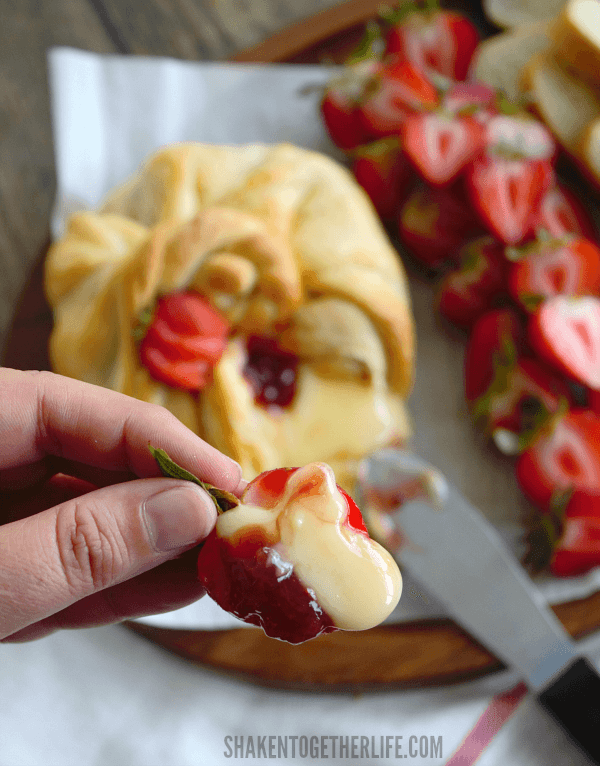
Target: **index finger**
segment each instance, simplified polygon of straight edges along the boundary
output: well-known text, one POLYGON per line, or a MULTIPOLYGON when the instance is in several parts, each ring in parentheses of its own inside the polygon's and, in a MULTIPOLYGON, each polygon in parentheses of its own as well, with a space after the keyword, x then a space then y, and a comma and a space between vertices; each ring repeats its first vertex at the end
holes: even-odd
POLYGON ((237 490, 241 482, 241 469, 238 464, 205 442, 163 407, 141 401, 111 390, 44 371, 21 371, 0 367, 0 400, 3 404, 0 414, 0 471, 34 463, 50 454, 99 468, 117 471, 128 471, 141 478, 160 476, 160 471, 148 449, 148 443, 166 450, 173 460, 201 479, 230 492, 237 490))

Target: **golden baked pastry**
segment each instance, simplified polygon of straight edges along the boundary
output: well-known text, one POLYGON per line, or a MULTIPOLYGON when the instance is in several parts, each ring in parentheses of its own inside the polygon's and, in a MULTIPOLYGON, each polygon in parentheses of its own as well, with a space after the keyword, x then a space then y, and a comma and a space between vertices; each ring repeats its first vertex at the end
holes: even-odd
POLYGON ((54 371, 163 405, 206 440, 241 463, 247 479, 274 467, 319 461, 331 464, 341 485, 352 492, 357 461, 371 450, 404 438, 408 429, 403 405, 412 383, 414 346, 413 325, 403 268, 368 199, 344 167, 320 154, 289 145, 228 147, 187 143, 164 148, 149 158, 137 175, 111 194, 98 211, 73 215, 63 236, 51 246, 45 265, 45 290, 55 315, 49 353, 54 371), (227 318, 231 330, 226 350, 213 369, 211 382, 196 395, 155 380, 140 360, 138 345, 132 332, 142 312, 152 307, 160 296, 183 290, 196 290, 227 318), (279 346, 298 357, 296 392, 288 407, 260 405, 244 372, 249 336, 275 337, 279 346))

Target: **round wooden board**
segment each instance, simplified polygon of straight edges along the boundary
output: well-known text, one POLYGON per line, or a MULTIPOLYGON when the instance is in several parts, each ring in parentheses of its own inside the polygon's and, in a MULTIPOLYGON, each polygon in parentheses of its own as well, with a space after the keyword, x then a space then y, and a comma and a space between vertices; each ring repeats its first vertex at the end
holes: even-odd
MULTIPOLYGON (((268 687, 307 691, 352 693, 450 684, 476 678, 503 669, 503 665, 451 620, 437 619, 383 626, 361 633, 341 632, 319 638, 299 646, 293 646, 267 638, 259 629, 246 628, 209 631, 164 629, 131 622, 125 623, 130 630, 197 665, 268 687)), ((234 57, 237 62, 317 63, 323 61, 342 61, 363 34, 365 22, 376 16, 381 0, 352 0, 344 5, 328 10, 285 30, 264 43, 234 57)), ((19 369, 49 369, 48 340, 52 327, 52 314, 43 293, 43 263, 46 251, 44 247, 18 304, 2 359, 3 365, 19 369)), ((600 628, 600 592, 587 598, 553 607, 555 612, 572 637, 582 637, 600 628)), ((493 29, 485 20, 478 5, 464 3, 461 7, 470 13, 485 35, 493 29)))

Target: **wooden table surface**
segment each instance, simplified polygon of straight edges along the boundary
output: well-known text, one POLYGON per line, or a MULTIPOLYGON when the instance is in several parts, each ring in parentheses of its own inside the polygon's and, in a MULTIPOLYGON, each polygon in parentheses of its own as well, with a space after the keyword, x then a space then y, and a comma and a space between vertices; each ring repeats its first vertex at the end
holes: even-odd
POLYGON ((143 0, 1 0, 0 9, 0 359, 16 303, 36 258, 48 237, 48 223, 55 187, 53 150, 46 62, 46 52, 51 46, 66 45, 96 52, 167 56, 190 60, 223 60, 262 42, 291 24, 324 10, 344 4, 338 0, 143 0))

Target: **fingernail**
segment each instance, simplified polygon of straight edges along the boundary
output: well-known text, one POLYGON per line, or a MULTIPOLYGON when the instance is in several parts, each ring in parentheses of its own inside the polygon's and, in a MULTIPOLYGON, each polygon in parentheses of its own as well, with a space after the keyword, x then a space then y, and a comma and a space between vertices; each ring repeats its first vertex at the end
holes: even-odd
POLYGON ((142 511, 151 541, 157 550, 166 551, 187 547, 203 540, 213 528, 216 520, 216 510, 214 502, 204 490, 191 483, 186 486, 179 486, 159 492, 146 500, 143 506, 142 511))

